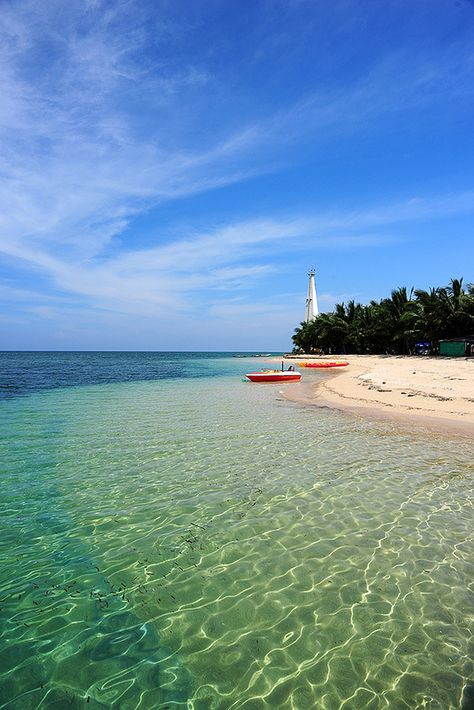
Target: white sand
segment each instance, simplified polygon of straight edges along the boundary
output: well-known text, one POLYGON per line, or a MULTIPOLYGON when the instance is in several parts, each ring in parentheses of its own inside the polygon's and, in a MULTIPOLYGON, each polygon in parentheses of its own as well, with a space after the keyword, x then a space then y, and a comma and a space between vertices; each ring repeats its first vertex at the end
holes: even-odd
MULTIPOLYGON (((402 417, 407 421, 421 420, 425 424, 432 424, 436 427, 467 434, 474 434, 474 359, 458 358, 445 358, 357 355, 351 355, 344 358, 350 363, 348 367, 325 371, 324 380, 313 385, 310 397, 313 403, 345 409, 363 414, 402 417)), ((313 361, 342 359, 334 357, 318 358, 313 361)), ((292 399, 297 395, 293 389, 289 395, 292 399)), ((306 370, 302 367, 303 381, 306 370)), ((303 358, 308 362, 312 358, 303 358)))

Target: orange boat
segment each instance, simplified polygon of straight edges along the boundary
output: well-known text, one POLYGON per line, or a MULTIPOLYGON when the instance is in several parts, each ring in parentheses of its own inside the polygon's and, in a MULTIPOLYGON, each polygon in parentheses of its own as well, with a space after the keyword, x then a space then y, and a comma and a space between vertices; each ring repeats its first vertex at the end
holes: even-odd
POLYGON ((301 373, 293 371, 268 370, 264 370, 259 372, 247 373, 246 376, 251 382, 278 382, 299 381, 301 378, 301 373))
POLYGON ((320 361, 322 362, 302 363, 298 363, 299 367, 314 368, 323 368, 344 367, 350 364, 346 361, 334 361, 336 362, 320 361))

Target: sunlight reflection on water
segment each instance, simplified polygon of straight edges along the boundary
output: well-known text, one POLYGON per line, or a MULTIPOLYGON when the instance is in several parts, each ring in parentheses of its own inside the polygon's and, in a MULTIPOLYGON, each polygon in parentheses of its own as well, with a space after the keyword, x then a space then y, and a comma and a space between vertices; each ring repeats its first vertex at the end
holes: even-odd
POLYGON ((2 459, 4 465, 2 505, 4 560, 1 570, 0 701, 8 707, 63 707, 83 707, 304 708, 459 708, 463 684, 473 678, 471 627, 474 607, 472 544, 472 451, 470 443, 398 432, 393 425, 364 422, 332 412, 299 407, 278 400, 277 390, 222 377, 214 380, 127 383, 51 391, 6 402, 0 411, 2 459))

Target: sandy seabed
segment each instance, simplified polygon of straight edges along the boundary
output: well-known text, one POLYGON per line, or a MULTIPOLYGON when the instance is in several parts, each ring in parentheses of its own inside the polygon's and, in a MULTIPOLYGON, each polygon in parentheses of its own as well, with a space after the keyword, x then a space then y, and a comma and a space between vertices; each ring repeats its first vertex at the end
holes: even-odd
MULTIPOLYGON (((345 358, 349 363, 348 367, 315 371, 324 374, 304 389, 303 399, 308 403, 323 406, 328 406, 365 415, 403 419, 407 423, 421 423, 436 429, 470 436, 474 435, 474 358, 448 358, 417 356, 351 355, 345 358)), ((304 362, 342 359, 342 357, 297 358, 304 362)), ((289 399, 300 399, 295 387, 287 392, 289 399)), ((303 377, 310 371, 302 369, 303 377)))

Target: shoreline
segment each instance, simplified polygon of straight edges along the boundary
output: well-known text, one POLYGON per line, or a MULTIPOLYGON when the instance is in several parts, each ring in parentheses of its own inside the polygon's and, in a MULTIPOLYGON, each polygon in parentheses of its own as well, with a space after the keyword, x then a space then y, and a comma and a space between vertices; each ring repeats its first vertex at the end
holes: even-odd
MULTIPOLYGON (((299 392, 296 385, 285 391, 285 397, 301 404, 331 408, 365 417, 397 421, 407 426, 420 425, 441 433, 474 437, 474 358, 446 358, 418 356, 350 355, 343 357, 350 363, 348 367, 325 371, 323 376, 305 378, 304 385, 310 385, 299 392)), ((328 359, 341 359, 341 356, 307 357, 284 359, 288 362, 328 359)), ((303 369, 303 374, 309 373, 303 369)))

